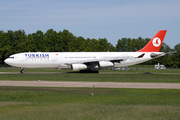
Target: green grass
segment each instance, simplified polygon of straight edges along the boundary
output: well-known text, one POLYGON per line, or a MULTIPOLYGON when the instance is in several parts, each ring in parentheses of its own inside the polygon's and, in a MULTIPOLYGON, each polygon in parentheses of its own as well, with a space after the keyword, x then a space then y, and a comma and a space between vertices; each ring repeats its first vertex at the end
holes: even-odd
POLYGON ((91 94, 91 89, 85 88, 51 88, 19 87, 0 87, 0 119, 3 120, 11 119, 16 120, 42 119, 46 120, 53 119, 53 120, 58 119, 82 120, 86 119, 89 120, 100 119, 104 120, 109 119, 117 120, 122 119, 132 119, 136 120, 151 119, 180 119, 180 90, 160 89, 99 89, 95 88, 93 97, 91 94))
MULTIPOLYGON (((23 69, 27 72, 62 72, 60 71, 67 72, 72 70, 60 70, 53 68, 25 68, 23 69)), ((3 67, 5 68, 1 67, 0 70, 0 72, 20 72, 20 68, 14 67, 3 67)))
POLYGON ((163 83, 161 82, 170 83, 180 83, 180 69, 174 69, 158 70, 154 70, 152 67, 154 66, 143 66, 137 65, 135 66, 130 66, 130 70, 128 71, 120 71, 104 70, 100 70, 100 73, 98 74, 82 74, 75 72, 74 72, 71 70, 67 70, 47 69, 25 69, 25 74, 21 74, 19 72, 19 68, 11 67, 13 68, 0 68, 0 72, 12 72, 12 73, 4 74, 0 74, 0 80, 12 80, 35 81, 39 80, 50 81, 91 81, 110 82, 158 82, 163 83), (14 72, 18 72, 19 74, 13 74, 13 71, 14 72), (46 72, 53 72, 53 74, 49 74, 46 72), (135 69, 138 68, 138 70, 135 69))
MULTIPOLYGON (((157 120, 161 119, 166 120, 172 119, 173 120, 180 119, 180 90, 176 89, 117 89, 95 88, 93 97, 91 94, 92 89, 88 88, 48 88, 26 87, 0 87, 0 120, 25 120, 32 120, 40 119, 47 120, 51 119, 56 120, 62 119, 63 120, 107 120, 123 120, 128 119, 139 120, 143 120, 145 119, 150 120, 152 119, 157 120)), ((44 69, 24 69, 28 73, 22 74, 0 74, 0 80, 24 80, 59 81, 98 81, 102 82, 106 81, 113 82, 157 82, 176 83, 180 83, 180 69, 153 70, 152 66, 136 66, 132 67, 131 66, 129 71, 121 71, 101 70, 99 74, 86 74, 74 73, 70 70, 44 69), (53 74, 44 74, 47 72, 58 72, 53 74), (29 72, 44 72, 42 73, 33 74, 29 72), (155 74, 144 74, 146 73, 157 73, 155 74)), ((19 68, 0 68, 0 72, 19 72, 19 68)))
POLYGON ((46 81, 92 81, 109 82, 156 82, 163 83, 161 82, 170 83, 180 83, 180 74, 86 74, 72 73, 68 73, 62 74, 64 73, 60 73, 58 74, 0 74, 0 80, 15 80, 20 81, 18 80, 27 81, 39 81, 37 80, 46 81))
MULTIPOLYGON (((119 74, 124 73, 143 73, 147 72, 158 73, 180 73, 180 69, 171 69, 159 70, 155 70, 153 66, 154 65, 136 65, 132 66, 129 66, 129 70, 128 71, 116 70, 118 71, 110 70, 110 68, 105 68, 101 70, 100 69, 100 73, 106 72, 121 73, 119 74)), ((25 72, 29 73, 30 72, 55 72, 63 73, 72 72, 72 73, 75 71, 70 70, 66 69, 68 70, 60 70, 53 68, 25 68, 25 70, 24 68, 25 72)), ((8 67, 2 68, 4 67, 0 67, 0 72, 20 72, 20 68, 14 67, 8 67)), ((77 72, 76 70, 75 72, 77 72)))

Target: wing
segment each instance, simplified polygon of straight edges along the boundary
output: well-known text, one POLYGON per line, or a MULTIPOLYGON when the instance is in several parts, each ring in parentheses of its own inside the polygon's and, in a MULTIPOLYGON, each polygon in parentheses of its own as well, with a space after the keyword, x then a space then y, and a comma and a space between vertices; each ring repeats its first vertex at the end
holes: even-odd
POLYGON ((68 65, 77 64, 83 64, 94 63, 98 63, 100 61, 104 61, 117 62, 124 61, 128 59, 131 60, 135 60, 135 57, 131 56, 125 56, 127 57, 120 56, 122 57, 105 57, 98 59, 89 59, 80 61, 72 62, 64 63, 68 65))

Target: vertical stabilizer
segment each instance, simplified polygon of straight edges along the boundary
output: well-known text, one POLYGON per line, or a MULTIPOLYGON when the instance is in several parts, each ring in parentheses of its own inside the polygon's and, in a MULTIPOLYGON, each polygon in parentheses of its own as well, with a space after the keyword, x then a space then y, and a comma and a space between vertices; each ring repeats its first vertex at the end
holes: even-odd
POLYGON ((136 52, 159 52, 160 49, 164 39, 165 35, 167 31, 168 30, 160 30, 146 45, 145 47, 138 51, 136 52))

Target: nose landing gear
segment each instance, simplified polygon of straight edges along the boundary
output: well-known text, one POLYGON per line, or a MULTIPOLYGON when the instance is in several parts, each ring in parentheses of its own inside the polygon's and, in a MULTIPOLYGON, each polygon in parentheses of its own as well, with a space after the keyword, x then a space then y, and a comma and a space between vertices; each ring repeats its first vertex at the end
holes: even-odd
POLYGON ((22 66, 20 69, 20 73, 24 73, 24 70, 22 66))

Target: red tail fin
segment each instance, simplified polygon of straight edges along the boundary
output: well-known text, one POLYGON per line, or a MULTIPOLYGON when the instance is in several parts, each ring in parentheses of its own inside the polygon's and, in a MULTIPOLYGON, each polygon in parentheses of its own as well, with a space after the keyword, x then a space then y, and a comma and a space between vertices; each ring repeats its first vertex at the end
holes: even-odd
POLYGON ((138 51, 136 52, 159 52, 160 49, 164 39, 165 35, 167 31, 168 30, 160 30, 146 45, 145 47, 138 51))

